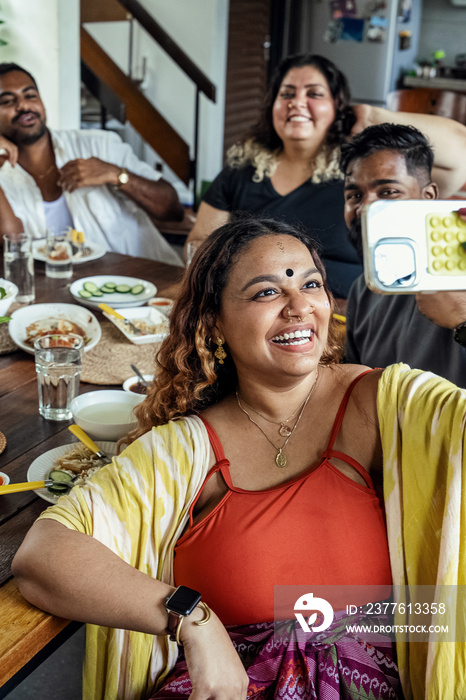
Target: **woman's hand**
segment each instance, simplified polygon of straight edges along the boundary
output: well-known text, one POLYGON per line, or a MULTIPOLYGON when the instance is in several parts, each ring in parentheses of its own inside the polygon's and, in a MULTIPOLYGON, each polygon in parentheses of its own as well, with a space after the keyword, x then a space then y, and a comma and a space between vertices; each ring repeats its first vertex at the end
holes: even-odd
POLYGON ((191 618, 202 619, 203 613, 197 609, 189 617, 184 620, 180 636, 183 644, 186 661, 192 685, 191 700, 246 700, 248 685, 248 677, 239 656, 232 643, 225 628, 213 611, 210 620, 206 625, 196 626, 191 618))
POLYGON ((7 160, 14 167, 17 162, 18 158, 18 149, 16 145, 6 138, 0 135, 0 168, 7 160))

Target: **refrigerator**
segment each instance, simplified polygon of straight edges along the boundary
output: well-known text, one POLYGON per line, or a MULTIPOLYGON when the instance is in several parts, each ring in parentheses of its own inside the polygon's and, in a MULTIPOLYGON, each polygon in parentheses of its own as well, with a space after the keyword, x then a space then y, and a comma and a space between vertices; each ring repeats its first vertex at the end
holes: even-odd
POLYGON ((333 61, 347 76, 354 102, 384 106, 387 94, 396 89, 399 78, 407 70, 412 70, 417 57, 421 17, 421 0, 307 0, 305 30, 301 35, 304 52, 320 54, 333 61))

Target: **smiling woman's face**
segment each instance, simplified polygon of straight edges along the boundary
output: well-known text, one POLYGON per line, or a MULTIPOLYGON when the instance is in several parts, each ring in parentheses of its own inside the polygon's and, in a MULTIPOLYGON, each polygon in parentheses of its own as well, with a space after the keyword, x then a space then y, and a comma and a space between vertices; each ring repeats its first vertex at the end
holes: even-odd
POLYGON ((273 106, 273 125, 277 134, 284 143, 288 140, 292 141, 313 139, 320 140, 325 139, 327 133, 335 118, 336 112, 333 98, 325 77, 315 66, 304 66, 297 68, 293 68, 287 73, 282 82, 273 106))
POLYGON ((222 295, 222 307, 216 322, 217 332, 227 345, 237 370, 239 379, 253 377, 256 381, 262 379, 266 383, 280 383, 287 377, 305 376, 315 369, 326 346, 331 309, 322 278, 308 249, 295 237, 284 235, 267 235, 254 240, 240 255, 233 266, 226 286, 222 295))

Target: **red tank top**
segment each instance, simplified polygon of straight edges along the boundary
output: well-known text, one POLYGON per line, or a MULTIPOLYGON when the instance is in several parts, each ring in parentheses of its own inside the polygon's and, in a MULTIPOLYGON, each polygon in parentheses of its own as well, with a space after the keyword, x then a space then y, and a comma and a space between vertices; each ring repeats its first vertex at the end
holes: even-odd
POLYGON ((212 511, 197 524, 193 526, 193 510, 200 493, 190 508, 189 530, 179 539, 175 548, 174 573, 176 585, 182 584, 201 592, 204 601, 213 608, 224 624, 247 624, 274 620, 274 585, 358 585, 391 586, 391 575, 385 524, 380 502, 367 471, 351 457, 332 449, 340 428, 352 389, 365 372, 351 383, 341 403, 331 433, 328 445, 319 461, 300 475, 285 483, 265 490, 250 491, 234 487, 231 481, 229 466, 218 437, 208 422, 204 420, 217 461, 206 477, 200 492, 214 472, 220 471, 228 487, 227 493, 212 511), (354 467, 363 478, 367 486, 360 485, 340 472, 329 460, 333 457, 342 460, 354 467))

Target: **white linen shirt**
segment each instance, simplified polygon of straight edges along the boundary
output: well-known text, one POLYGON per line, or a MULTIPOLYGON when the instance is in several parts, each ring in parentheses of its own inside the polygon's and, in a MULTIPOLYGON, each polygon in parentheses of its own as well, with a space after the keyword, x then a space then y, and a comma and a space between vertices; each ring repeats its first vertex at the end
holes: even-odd
MULTIPOLYGON (((91 187, 83 187, 64 194, 76 229, 84 232, 87 241, 102 245, 106 250, 145 258, 182 266, 182 261, 154 225, 145 211, 126 195, 106 185, 91 187)), ((135 156, 130 146, 122 141, 115 132, 100 130, 74 130, 54 131, 50 130, 57 167, 61 168, 68 162, 75 159, 97 157, 103 161, 127 168, 130 172, 154 181, 160 179, 160 174, 135 156)), ((18 164, 13 167, 8 161, 0 169, 0 184, 15 214, 23 223, 25 231, 31 233, 34 239, 44 238, 46 234, 46 221, 42 195, 34 179, 18 164)))

